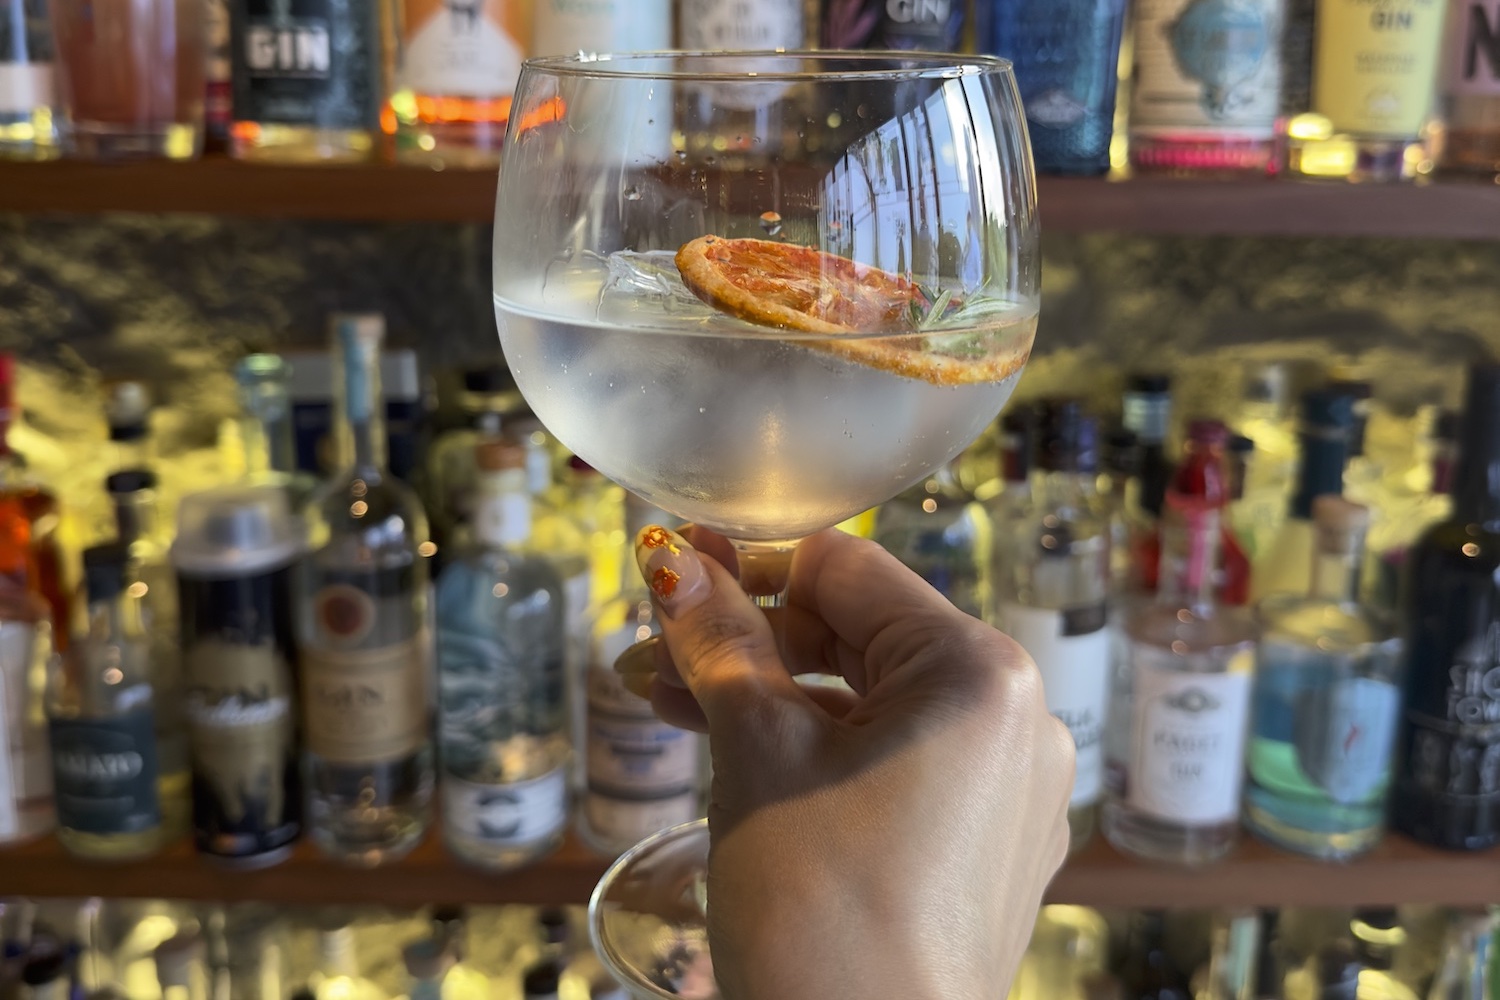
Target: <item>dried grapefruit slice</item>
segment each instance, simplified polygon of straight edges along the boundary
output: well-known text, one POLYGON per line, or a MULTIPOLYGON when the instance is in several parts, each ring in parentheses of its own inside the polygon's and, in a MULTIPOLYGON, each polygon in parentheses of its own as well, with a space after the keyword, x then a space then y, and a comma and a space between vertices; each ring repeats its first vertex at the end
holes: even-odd
POLYGON ((979 331, 923 331, 921 317, 957 304, 947 299, 935 305, 913 280, 830 253, 795 245, 753 238, 729 239, 708 234, 681 246, 674 259, 686 286, 700 299, 722 312, 759 325, 828 336, 804 344, 904 376, 945 385, 999 381, 1017 372, 1028 359, 1032 336, 1006 337, 979 331))

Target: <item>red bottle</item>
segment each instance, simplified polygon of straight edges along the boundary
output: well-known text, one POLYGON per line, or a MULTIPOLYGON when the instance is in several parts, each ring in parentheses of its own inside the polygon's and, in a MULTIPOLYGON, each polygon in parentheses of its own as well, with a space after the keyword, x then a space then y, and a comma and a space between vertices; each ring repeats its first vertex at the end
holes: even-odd
POLYGON ((62 561, 56 535, 61 513, 58 502, 52 493, 27 478, 17 456, 10 449, 8 437, 14 413, 14 358, 0 353, 0 590, 12 588, 39 596, 49 608, 53 627, 53 643, 59 650, 66 647, 69 623, 69 601, 63 582, 62 561))
MULTIPOLYGON (((1183 498, 1192 498, 1201 506, 1223 509, 1232 501, 1231 485, 1226 459, 1226 451, 1230 436, 1228 429, 1222 422, 1211 420, 1195 420, 1189 426, 1185 452, 1169 485, 1169 492, 1183 498)), ((1221 517, 1218 600, 1225 605, 1242 606, 1248 602, 1250 593, 1250 561, 1227 519, 1221 517)), ((1142 539, 1138 552, 1138 576, 1143 583, 1154 590, 1160 552, 1159 535, 1154 533, 1142 539)))

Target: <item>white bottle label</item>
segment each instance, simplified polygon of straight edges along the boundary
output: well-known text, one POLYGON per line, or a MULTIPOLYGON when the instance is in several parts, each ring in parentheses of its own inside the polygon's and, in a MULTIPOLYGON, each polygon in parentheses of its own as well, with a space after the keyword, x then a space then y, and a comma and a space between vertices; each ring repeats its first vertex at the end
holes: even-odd
POLYGON ((1109 694, 1110 641, 1103 604, 1065 611, 1004 602, 999 609, 1000 627, 1030 653, 1042 676, 1047 709, 1068 727, 1076 746, 1076 779, 1070 803, 1074 806, 1088 806, 1098 801, 1103 789, 1103 734, 1109 694))
POLYGON ((53 106, 53 66, 48 63, 37 63, 5 62, 0 64, 0 113, 24 115, 39 109, 53 106))
POLYGON ((1447 51, 1448 89, 1451 94, 1469 96, 1500 96, 1500 0, 1460 0, 1450 4, 1447 51))
POLYGON ((667 798, 639 801, 615 798, 590 791, 584 798, 584 817, 589 829, 602 839, 623 844, 636 842, 662 830, 696 820, 700 814, 697 792, 687 793, 667 798))
POLYGON ((1280 42, 1285 0, 1136 0, 1134 17, 1135 75, 1132 94, 1131 129, 1141 134, 1168 133, 1175 129, 1199 129, 1245 139, 1271 139, 1280 104, 1281 71, 1280 42))
POLYGON ((12 775, 12 761, 11 746, 16 740, 20 712, 15 712, 13 717, 8 707, 12 699, 7 696, 5 678, 0 678, 0 842, 16 835, 19 829, 18 797, 12 775))
POLYGON ((1253 653, 1248 647, 1231 662, 1228 672, 1211 674, 1183 672, 1174 656, 1138 645, 1132 650, 1133 712, 1132 760, 1127 779, 1127 802, 1130 807, 1164 821, 1189 825, 1209 825, 1234 821, 1239 816, 1252 670, 1253 653))
POLYGON ((460 835, 498 846, 523 846, 554 836, 565 826, 567 817, 566 767, 559 767, 536 778, 521 782, 488 784, 470 782, 445 774, 442 781, 443 817, 460 835))
POLYGON ((671 48, 671 12, 669 0, 538 0, 534 15, 535 25, 533 56, 569 55, 578 53, 631 52, 661 51, 671 48))
POLYGON ((1401 694, 1393 684, 1372 678, 1351 677, 1304 691, 1295 703, 1293 733, 1298 762, 1304 773, 1337 803, 1356 804, 1369 800, 1388 780, 1401 694))
POLYGON ((680 48, 697 51, 746 51, 802 48, 805 41, 804 0, 682 0, 680 7, 680 48))
POLYGON ((510 95, 514 90, 525 53, 519 7, 513 0, 469 0, 463 3, 446 3, 441 0, 406 0, 399 77, 402 86, 422 95, 494 98, 510 95))

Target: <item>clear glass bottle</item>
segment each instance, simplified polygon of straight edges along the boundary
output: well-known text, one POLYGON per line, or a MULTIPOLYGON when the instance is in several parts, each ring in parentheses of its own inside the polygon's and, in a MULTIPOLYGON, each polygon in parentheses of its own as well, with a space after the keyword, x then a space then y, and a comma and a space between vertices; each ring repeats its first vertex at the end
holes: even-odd
POLYGON ((1170 376, 1158 373, 1145 373, 1132 376, 1122 397, 1122 426, 1135 435, 1135 449, 1138 506, 1130 536, 1133 588, 1144 594, 1154 593, 1157 587, 1159 548, 1157 520, 1162 516, 1162 505, 1174 471, 1167 447, 1172 424, 1172 397, 1170 376))
POLYGON ((991 33, 983 49, 1012 60, 1026 112, 1036 167, 1043 174, 1094 175, 1108 172, 1116 106, 1119 56, 1127 5, 1121 0, 1026 0, 1016 3, 995 3, 990 13, 991 33))
POLYGON ((1429 529, 1409 552, 1407 586, 1400 618, 1406 642, 1405 683, 1391 815, 1393 827, 1422 842, 1452 850, 1478 850, 1500 843, 1500 676, 1500 493, 1493 485, 1500 481, 1500 365, 1476 364, 1469 372, 1451 517, 1429 529))
POLYGON ((1299 431, 1301 450, 1296 483, 1286 518, 1264 555, 1254 566, 1251 577, 1251 600, 1256 603, 1278 594, 1300 596, 1308 592, 1314 548, 1312 506, 1315 498, 1324 494, 1342 495, 1343 478, 1354 419, 1352 397, 1322 387, 1305 392, 1302 398, 1299 431))
POLYGON ((279 486, 286 490, 293 509, 300 509, 317 485, 317 478, 297 469, 290 390, 291 367, 280 355, 259 353, 242 358, 235 366, 234 374, 239 396, 240 411, 237 423, 241 476, 249 484, 279 486))
POLYGON ((1126 724, 1128 735, 1119 741, 1126 759, 1111 764, 1113 774, 1102 817, 1106 836, 1119 850, 1151 860, 1192 865, 1209 863, 1226 855, 1238 841, 1240 802, 1254 655, 1255 626, 1245 617, 1219 608, 1214 597, 1221 510, 1211 504, 1169 493, 1163 512, 1161 574, 1156 600, 1127 618, 1128 661, 1116 675, 1114 716, 1126 724))
POLYGON ((1500 4, 1492 0, 1450 0, 1444 57, 1443 124, 1439 169, 1445 173, 1500 179, 1500 4))
POLYGON ((0 18, 10 27, 0 38, 0 159, 38 160, 51 159, 60 153, 54 115, 53 58, 53 40, 45 3, 40 0, 4 0, 0 5, 0 18))
POLYGON ((951 467, 947 467, 878 508, 873 538, 946 597, 958 609, 978 618, 990 604, 991 570, 990 548, 991 530, 988 518, 979 504, 959 487, 951 467))
POLYGON ((1110 576, 1108 516, 1094 488, 1097 480, 1097 429, 1077 400, 1053 400, 1047 405, 1043 422, 1035 497, 1026 520, 1013 526, 1014 550, 994 567, 997 596, 996 625, 1022 645, 1033 658, 1042 674, 1048 710, 1066 724, 1075 741, 1077 766, 1069 813, 1072 851, 1091 840, 1103 787, 1104 755, 1103 732, 1109 697, 1110 640, 1106 629, 1110 576))
POLYGON ((1407 0, 1372 5, 1359 0, 1317 0, 1313 38, 1311 106, 1297 111, 1286 124, 1289 172, 1305 176, 1356 181, 1394 181, 1408 179, 1431 170, 1428 127, 1434 104, 1439 56, 1446 13, 1444 3, 1407 0))
POLYGON ((16 844, 34 839, 54 827, 53 782, 44 698, 49 660, 53 654, 52 631, 48 608, 39 596, 20 589, 0 588, 0 844, 16 844))
POLYGON ((128 549, 114 544, 93 547, 84 552, 84 604, 79 627, 67 656, 57 661, 49 680, 47 702, 58 819, 58 840, 70 853, 92 860, 132 860, 155 854, 163 845, 163 798, 167 779, 159 767, 150 650, 139 601, 127 592, 128 549))
POLYGON ((315 1000, 388 1000, 387 993, 363 974, 359 961, 354 927, 346 921, 321 929, 318 934, 318 964, 316 970, 308 977, 307 984, 315 1000))
POLYGON ((1183 0, 1138 0, 1133 11, 1134 67, 1130 119, 1130 163, 1137 172, 1262 175, 1276 171, 1276 124, 1280 108, 1282 65, 1279 52, 1286 0, 1246 0, 1233 4, 1187 2, 1183 0))
POLYGON ((1400 644, 1383 618, 1360 604, 1360 575, 1369 510, 1336 496, 1321 496, 1314 502, 1315 547, 1310 594, 1304 598, 1275 597, 1258 606, 1257 616, 1262 629, 1252 696, 1252 728, 1245 799, 1245 822, 1252 831, 1284 848, 1321 858, 1347 859, 1374 847, 1382 833, 1400 695, 1400 644))
POLYGON ((196 929, 179 932, 156 947, 153 954, 162 1000, 209 1000, 208 978, 204 943, 201 933, 196 929))
POLYGON ((458 422, 436 436, 428 452, 424 494, 432 520, 435 539, 442 548, 460 549, 466 542, 467 523, 471 515, 476 477, 474 461, 475 446, 482 441, 499 437, 510 418, 524 411, 525 405, 507 367, 502 362, 469 368, 462 373, 462 388, 458 395, 458 422))
POLYGON ((377 314, 337 314, 332 320, 339 400, 340 471, 320 487, 306 506, 310 551, 299 572, 298 629, 311 833, 330 856, 370 866, 402 856, 420 841, 430 822, 434 777, 430 740, 431 640, 428 625, 428 567, 420 548, 426 540, 426 521, 415 495, 386 471, 379 356, 385 323, 377 314))
POLYGON ((527 489, 524 449, 499 440, 477 446, 480 475, 475 522, 476 546, 444 567, 436 589, 444 838, 450 850, 462 860, 495 870, 515 869, 537 860, 559 846, 567 823, 569 746, 565 701, 565 599, 559 575, 545 559, 523 553, 530 532, 531 498, 527 489))
POLYGON ((392 5, 384 0, 302 0, 294 15, 285 0, 231 0, 231 73, 234 117, 230 129, 230 154, 236 158, 280 162, 358 162, 371 158, 380 130, 380 112, 389 91, 389 59, 392 5))

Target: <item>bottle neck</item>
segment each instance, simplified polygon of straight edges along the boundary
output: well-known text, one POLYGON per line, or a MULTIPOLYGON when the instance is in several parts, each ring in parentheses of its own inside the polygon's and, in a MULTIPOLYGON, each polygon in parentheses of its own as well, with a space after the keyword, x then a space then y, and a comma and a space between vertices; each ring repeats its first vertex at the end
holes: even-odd
POLYGON ((138 540, 154 538, 158 524, 157 505, 154 492, 150 490, 137 490, 132 492, 112 494, 117 535, 119 542, 133 546, 138 540))
POLYGON ((1453 498, 1453 517, 1463 522, 1491 526, 1500 526, 1500 433, 1479 441, 1465 442, 1461 449, 1454 485, 1453 498))
POLYGON ((251 479, 259 479, 273 473, 289 474, 295 471, 295 449, 292 423, 290 418, 291 406, 286 385, 262 383, 251 387, 245 392, 242 401, 241 436, 245 453, 246 473, 251 479))
POLYGON ((1078 506, 1084 502, 1096 492, 1097 474, 1093 471, 1079 471, 1044 469, 1037 478, 1036 495, 1038 506, 1046 510, 1078 506))
POLYGON ((344 341, 341 351, 342 359, 338 389, 339 415, 338 423, 341 465, 346 469, 356 471, 367 478, 377 478, 384 473, 387 461, 378 348, 367 338, 351 337, 344 341))
POLYGON ((532 501, 528 490, 526 473, 520 469, 481 473, 478 484, 473 526, 476 538, 481 545, 493 548, 519 548, 530 538, 532 523, 532 501))
POLYGON ((1361 572, 1361 556, 1364 541, 1362 533, 1350 533, 1337 539, 1320 539, 1313 552, 1310 596, 1344 604, 1357 604, 1361 572))
POLYGON ((1221 518, 1219 508, 1202 504, 1168 505, 1163 513, 1158 598, 1159 603, 1189 610, 1199 617, 1208 617, 1213 611, 1216 569, 1220 540, 1221 518))
POLYGON ((1301 448, 1301 461, 1296 491, 1293 496, 1289 512, 1291 518, 1304 521, 1311 520, 1313 502, 1316 497, 1329 494, 1338 495, 1343 493, 1343 475, 1348 453, 1347 435, 1337 428, 1318 428, 1304 431, 1300 436, 1301 448))

